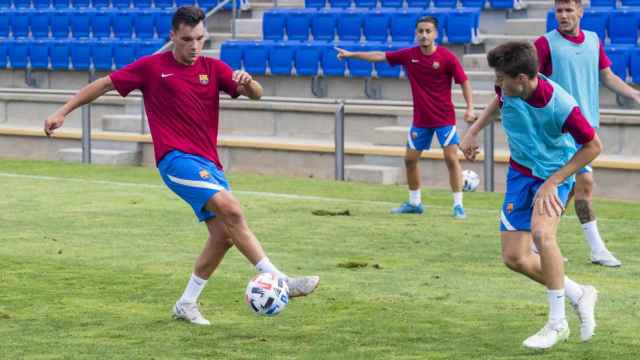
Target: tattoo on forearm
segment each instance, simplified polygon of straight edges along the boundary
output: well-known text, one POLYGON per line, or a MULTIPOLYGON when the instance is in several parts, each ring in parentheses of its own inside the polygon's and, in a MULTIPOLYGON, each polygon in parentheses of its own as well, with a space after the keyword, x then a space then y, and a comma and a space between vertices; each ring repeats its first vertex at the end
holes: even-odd
POLYGON ((593 210, 589 201, 585 200, 579 200, 575 199, 575 210, 581 224, 587 223, 595 220, 595 214, 593 210))

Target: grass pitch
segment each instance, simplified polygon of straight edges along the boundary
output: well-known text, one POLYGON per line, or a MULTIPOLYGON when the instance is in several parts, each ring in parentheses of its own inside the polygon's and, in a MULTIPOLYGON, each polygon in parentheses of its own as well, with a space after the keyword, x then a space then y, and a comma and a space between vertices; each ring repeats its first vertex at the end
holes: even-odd
POLYGON ((560 223, 559 242, 569 260, 566 273, 577 281, 595 285, 600 291, 597 334, 590 343, 580 343, 577 317, 567 307, 572 333, 570 341, 542 354, 523 350, 520 342, 545 324, 547 309, 545 289, 506 269, 501 263, 499 249, 498 212, 501 194, 466 193, 467 221, 455 221, 450 217, 451 194, 447 191, 427 190, 423 195, 428 210, 423 216, 390 216, 389 209, 407 199, 404 186, 380 186, 312 180, 233 174, 228 175, 253 229, 275 264, 289 274, 320 274, 321 286, 313 296, 293 300, 284 313, 272 319, 253 315, 242 299, 246 282, 255 272, 236 250, 231 250, 201 296, 201 309, 214 326, 198 327, 170 319, 170 309, 183 290, 207 233, 205 227, 197 222, 188 206, 162 185, 155 169, 74 165, 52 162, 0 161, 0 359, 476 359, 517 359, 535 356, 546 359, 638 359, 640 351, 640 263, 637 256, 640 204, 600 200, 595 203, 602 235, 625 264, 620 270, 591 266, 579 223, 572 213, 560 223), (341 212, 349 215, 323 216, 341 212))

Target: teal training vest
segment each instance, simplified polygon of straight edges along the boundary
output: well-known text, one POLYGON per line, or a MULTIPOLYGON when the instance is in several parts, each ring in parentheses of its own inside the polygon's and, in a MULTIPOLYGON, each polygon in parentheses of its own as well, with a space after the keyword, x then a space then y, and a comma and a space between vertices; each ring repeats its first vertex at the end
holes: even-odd
POLYGON ((584 30, 585 38, 583 44, 576 44, 564 38, 556 29, 544 35, 550 46, 552 66, 552 74, 549 78, 564 88, 577 102, 584 116, 594 128, 599 128, 599 56, 600 40, 594 32, 584 30))

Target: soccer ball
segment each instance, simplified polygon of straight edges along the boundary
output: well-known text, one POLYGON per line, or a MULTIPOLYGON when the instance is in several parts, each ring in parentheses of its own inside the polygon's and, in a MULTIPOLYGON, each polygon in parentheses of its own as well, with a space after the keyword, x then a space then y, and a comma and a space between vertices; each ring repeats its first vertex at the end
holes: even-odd
POLYGON ((285 278, 280 277, 274 273, 260 273, 250 280, 246 288, 245 297, 246 302, 254 313, 261 315, 274 316, 283 311, 288 303, 289 299, 288 293, 289 289, 285 278))
POLYGON ((480 182, 480 180, 479 175, 475 172, 471 170, 467 169, 462 172, 463 182, 463 190, 467 192, 471 192, 476 190, 480 182))

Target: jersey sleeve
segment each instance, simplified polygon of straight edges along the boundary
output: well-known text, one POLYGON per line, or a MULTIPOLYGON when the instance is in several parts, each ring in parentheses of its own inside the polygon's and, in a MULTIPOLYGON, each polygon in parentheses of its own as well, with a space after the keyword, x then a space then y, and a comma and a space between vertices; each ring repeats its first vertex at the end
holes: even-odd
POLYGON ((124 97, 128 95, 132 91, 138 89, 143 90, 146 80, 150 76, 146 76, 148 67, 148 61, 149 57, 144 57, 110 74, 109 76, 114 87, 119 94, 124 97))
POLYGON ((403 49, 395 51, 390 51, 385 53, 385 58, 386 56, 387 62, 391 65, 404 65, 408 63, 410 58, 410 54, 411 48, 405 48, 407 49, 403 49))
POLYGON ((496 97, 498 100, 499 109, 500 108, 502 108, 503 104, 502 95, 502 91, 500 87, 498 86, 494 86, 495 94, 496 92, 496 97))
POLYGON ((587 143, 591 141, 595 136, 595 130, 589 123, 580 110, 579 106, 575 106, 567 117, 564 123, 562 130, 564 133, 568 133, 574 138, 575 142, 582 145, 587 143))
POLYGON ((599 46, 599 70, 603 70, 611 66, 612 64, 611 60, 610 60, 606 54, 603 43, 604 42, 600 41, 599 46))
POLYGON ((233 80, 233 70, 225 63, 221 61, 214 61, 215 72, 219 86, 219 89, 223 91, 233 98, 236 98, 240 95, 238 91, 238 83, 233 80))
POLYGON ((537 53, 539 64, 538 71, 546 76, 551 76, 552 70, 551 52, 548 40, 544 36, 540 36, 534 43, 535 48, 537 53))
POLYGON ((468 78, 463 68, 458 59, 453 53, 449 53, 448 58, 449 56, 449 61, 451 74, 456 84, 461 84, 465 82, 468 78))

